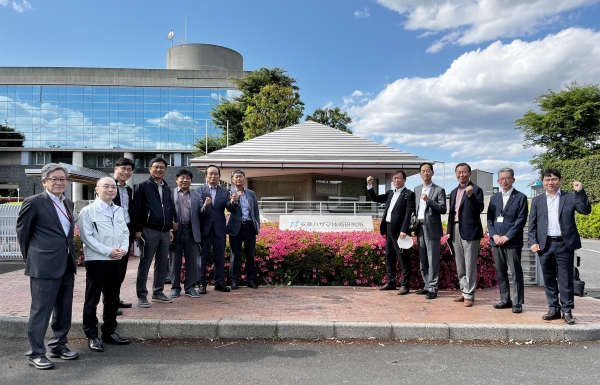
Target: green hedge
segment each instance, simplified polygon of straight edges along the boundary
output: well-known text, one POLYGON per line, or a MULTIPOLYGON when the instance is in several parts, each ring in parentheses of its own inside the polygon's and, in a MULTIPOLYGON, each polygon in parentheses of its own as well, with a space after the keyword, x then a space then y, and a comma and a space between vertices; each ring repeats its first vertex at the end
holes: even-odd
POLYGON ((576 214, 576 218, 578 230, 581 236, 585 238, 593 238, 600 239, 600 203, 599 203, 592 206, 592 211, 590 215, 582 215, 578 213, 576 214))
POLYGON ((561 173, 563 182, 562 183, 561 188, 569 192, 573 192, 572 182, 575 180, 582 182, 585 190, 591 203, 600 203, 600 155, 594 155, 582 159, 572 160, 557 161, 551 164, 549 167, 557 168, 561 173))

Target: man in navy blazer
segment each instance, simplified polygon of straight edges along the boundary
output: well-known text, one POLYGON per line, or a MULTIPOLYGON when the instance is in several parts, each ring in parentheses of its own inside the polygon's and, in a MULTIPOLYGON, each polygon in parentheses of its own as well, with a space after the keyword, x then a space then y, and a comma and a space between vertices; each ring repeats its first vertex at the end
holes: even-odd
POLYGON ((226 209, 231 212, 235 209, 237 203, 229 190, 219 186, 220 176, 220 169, 215 165, 209 165, 205 171, 205 175, 207 183, 196 190, 196 194, 200 194, 200 200, 203 204, 200 210, 200 224, 202 240, 201 258, 198 275, 198 290, 200 294, 206 294, 206 287, 208 283, 206 275, 206 266, 209 259, 211 246, 213 250, 214 260, 214 290, 225 292, 229 292, 230 288, 226 284, 224 280, 224 267, 225 259, 224 255, 226 238, 226 221, 224 211, 226 209))
POLYGON ((523 272, 521 264, 521 253, 523 245, 523 230, 527 220, 528 208, 528 201, 526 195, 514 189, 513 185, 515 181, 513 169, 503 168, 498 171, 498 182, 502 190, 490 198, 487 214, 487 222, 490 241, 495 262, 500 296, 500 303, 492 305, 497 309, 512 308, 512 313, 521 313, 524 300, 524 285, 523 272), (508 265, 513 275, 513 300, 511 301, 508 277, 508 265))
POLYGON ((242 243, 244 243, 244 253, 246 258, 245 271, 246 285, 251 288, 257 289, 255 266, 255 252, 256 238, 260 229, 260 217, 258 204, 255 192, 244 187, 246 179, 244 170, 238 169, 232 172, 231 180, 235 187, 232 193, 237 205, 231 213, 226 227, 229 238, 231 251, 230 260, 230 269, 231 289, 236 290, 239 286, 241 279, 240 268, 242 243))
POLYGON ((44 192, 25 199, 20 210, 16 225, 17 236, 23 258, 26 263, 25 274, 30 277, 31 304, 28 326, 28 336, 31 349, 29 364, 38 369, 51 369, 55 364, 47 358, 44 340, 50 317, 54 314, 51 326, 53 335, 48 344, 52 357, 59 357, 64 360, 78 359, 78 354, 66 348, 67 336, 71 326, 74 279, 76 271, 73 204, 64 194, 68 181, 68 170, 58 164, 50 163, 43 167, 41 172, 44 192))
POLYGON ((401 285, 397 295, 404 295, 409 293, 410 289, 411 268, 410 253, 408 249, 400 249, 398 243, 399 238, 403 239, 410 236, 409 231, 410 219, 415 210, 415 196, 413 192, 409 190, 404 186, 406 179, 406 174, 403 170, 399 170, 393 173, 392 178, 395 189, 379 195, 375 193, 372 184, 374 180, 372 176, 367 177, 367 191, 372 201, 380 203, 385 203, 385 207, 380 228, 380 233, 386 237, 386 283, 378 288, 381 290, 395 290, 396 286, 396 261, 399 257, 402 271, 401 285))
POLYGON ((562 317, 565 322, 570 325, 576 323, 571 313, 574 306, 574 288, 573 283, 574 251, 582 247, 575 220, 575 212, 586 215, 591 213, 591 205, 581 183, 577 181, 572 182, 575 193, 566 193, 560 189, 562 178, 559 170, 550 168, 542 172, 542 180, 546 193, 532 198, 528 232, 530 249, 538 254, 545 285, 545 291, 548 303, 548 312, 541 317, 545 320, 558 319, 562 317), (559 287, 560 289, 560 304, 559 301, 559 287))
POLYGON ((170 261, 171 281, 172 286, 170 295, 171 299, 179 297, 181 290, 180 273, 184 255, 186 268, 184 290, 185 295, 192 298, 200 298, 194 287, 197 281, 197 264, 199 257, 199 247, 201 241, 200 222, 199 218, 201 201, 199 195, 192 192, 190 188, 192 182, 193 176, 192 172, 186 169, 182 169, 177 172, 175 181, 178 187, 173 190, 173 204, 175 215, 176 228, 174 232, 174 249, 171 255, 170 261))
POLYGON ((483 236, 483 230, 480 215, 484 209, 483 192, 481 188, 471 182, 471 167, 466 163, 459 163, 455 168, 455 172, 459 185, 450 193, 450 202, 447 233, 451 249, 455 257, 460 288, 463 294, 453 300, 457 302, 464 302, 465 307, 473 307, 477 278, 477 263, 480 241, 483 236))

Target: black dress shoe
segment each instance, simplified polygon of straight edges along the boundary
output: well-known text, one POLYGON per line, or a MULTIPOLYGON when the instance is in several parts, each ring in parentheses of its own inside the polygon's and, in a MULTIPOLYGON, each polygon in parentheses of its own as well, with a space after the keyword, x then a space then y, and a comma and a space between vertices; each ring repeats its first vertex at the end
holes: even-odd
POLYGON ((54 363, 44 356, 40 356, 42 357, 31 358, 30 356, 29 360, 29 364, 37 369, 43 370, 50 369, 54 368, 54 363))
POLYGON ((421 295, 425 295, 429 293, 429 290, 425 288, 415 291, 415 294, 421 295))
POLYGON ((201 294, 207 294, 206 285, 203 285, 199 284, 198 287, 198 293, 201 294))
POLYGON ((564 312, 562 317, 566 324, 571 325, 575 324, 575 320, 570 312, 566 312, 565 314, 564 312))
POLYGON ((254 282, 247 282, 247 287, 254 289, 258 289, 258 285, 254 282))
POLYGON ((385 284, 379 287, 378 286, 378 290, 396 290, 396 286, 395 283, 391 283, 389 282, 385 284))
POLYGON ((520 304, 514 304, 512 308, 512 312, 517 314, 522 313, 522 305, 520 304))
POLYGON ((232 282, 231 286, 231 290, 236 290, 240 287, 239 286, 238 282, 232 282))
POLYGON ((102 342, 112 344, 121 345, 125 345, 130 344, 130 340, 129 339, 125 339, 120 336, 116 333, 114 333, 110 335, 102 335, 102 342))
POLYGON ((121 309, 117 309, 117 313, 116 311, 117 316, 123 315, 123 311, 121 309))
POLYGON ((50 349, 50 357, 52 358, 56 358, 58 357, 64 360, 73 360, 78 358, 78 353, 74 351, 72 351, 65 346, 64 345, 55 349, 50 349))
POLYGON ((224 284, 218 284, 214 286, 214 290, 217 291, 226 292, 230 292, 230 288, 228 287, 224 284))
POLYGON ((399 289, 397 294, 400 295, 405 295, 409 293, 409 289, 407 287, 403 286, 401 286, 400 289, 399 289))
POLYGON ((511 308, 513 305, 512 301, 504 302, 503 300, 502 302, 495 304, 492 306, 496 309, 500 309, 511 308))
POLYGON ((559 319, 561 318, 561 312, 559 311, 548 311, 547 313, 542 316, 543 321, 544 320, 548 320, 559 319))
POLYGON ((120 301, 118 307, 121 308, 130 308, 132 307, 132 303, 124 302, 125 301, 120 301))
POLYGON ((104 352, 104 347, 103 345, 98 338, 88 338, 88 345, 90 349, 91 350, 95 352, 104 352))
POLYGON ((437 291, 431 291, 427 293, 426 298, 427 299, 435 299, 437 296, 437 291))

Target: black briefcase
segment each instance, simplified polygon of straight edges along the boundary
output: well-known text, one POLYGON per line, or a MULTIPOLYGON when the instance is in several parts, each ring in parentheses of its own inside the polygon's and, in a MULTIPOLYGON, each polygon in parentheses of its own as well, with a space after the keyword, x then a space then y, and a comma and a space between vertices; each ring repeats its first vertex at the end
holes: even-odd
POLYGON ((583 297, 585 294, 585 282, 581 280, 574 280, 574 284, 573 282, 574 288, 574 295, 577 296, 583 297))

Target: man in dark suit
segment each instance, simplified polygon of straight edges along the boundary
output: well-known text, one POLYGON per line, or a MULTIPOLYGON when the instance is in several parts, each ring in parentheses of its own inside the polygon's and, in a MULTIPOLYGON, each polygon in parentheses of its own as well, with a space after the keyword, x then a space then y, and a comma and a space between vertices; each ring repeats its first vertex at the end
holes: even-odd
POLYGON ((529 242, 532 251, 538 254, 545 285, 545 291, 548 303, 548 312, 541 317, 545 320, 558 319, 562 317, 565 322, 570 325, 576 323, 571 313, 574 306, 574 290, 573 281, 574 251, 582 247, 575 220, 575 212, 586 215, 591 213, 591 205, 581 183, 577 181, 572 182, 575 193, 566 193, 560 189, 562 179, 560 171, 556 169, 547 169, 542 174, 542 180, 546 193, 535 197, 531 203, 528 232, 529 242), (559 301, 559 287, 560 289, 560 304, 559 301))
MULTIPOLYGON (((131 220, 133 216, 133 191, 131 187, 127 186, 126 182, 132 177, 135 166, 134 161, 128 158, 121 158, 116 161, 114 172, 114 177, 117 187, 117 194, 112 202, 118 206, 122 207, 126 223, 129 231, 129 247, 127 250, 127 255, 120 259, 121 267, 121 274, 120 278, 119 291, 126 275, 127 268, 129 257, 129 249, 132 245, 135 238, 135 233, 133 228, 133 224, 131 220)), ((119 308, 131 308, 132 304, 123 301, 119 299, 119 308)))
POLYGON ((416 232, 419 252, 421 273, 424 283, 424 288, 416 291, 416 294, 425 294, 427 299, 435 299, 437 296, 439 275, 440 257, 440 240, 443 233, 441 215, 446 213, 446 194, 444 189, 431 181, 434 174, 432 163, 423 163, 420 167, 420 175, 424 183, 415 188, 415 201, 417 216, 419 223, 416 232))
POLYGON ((199 245, 201 241, 199 212, 201 203, 199 195, 192 192, 190 188, 193 179, 193 175, 188 169, 182 169, 177 172, 176 177, 177 188, 173 192, 173 197, 175 214, 177 225, 177 229, 174 233, 174 250, 171 256, 171 278, 172 286, 170 297, 175 298, 179 297, 181 290, 180 275, 183 257, 185 254, 185 262, 186 268, 184 289, 185 295, 194 298, 200 298, 194 287, 197 281, 197 264, 199 256, 199 245))
POLYGON ((477 263, 480 241, 483 236, 483 229, 480 216, 484 208, 483 193, 482 189, 470 181, 471 167, 465 163, 460 163, 455 167, 455 171, 459 186, 452 190, 450 197, 450 206, 447 231, 451 249, 455 257, 460 288, 463 294, 453 300, 457 302, 464 302, 465 307, 473 307, 477 276, 477 263))
POLYGON ((198 277, 198 290, 200 294, 206 294, 206 287, 208 283, 206 275, 207 266, 212 246, 214 258, 214 290, 225 292, 229 292, 230 288, 225 283, 224 278, 226 223, 224 212, 225 208, 232 213, 237 203, 232 195, 227 189, 219 186, 220 176, 220 169, 214 165, 210 165, 205 169, 206 184, 197 189, 195 193, 200 194, 200 201, 204 202, 201 208, 200 224, 202 240, 201 258, 198 277))
POLYGON ((378 195, 374 192, 372 184, 374 180, 372 176, 367 177, 367 191, 372 201, 380 203, 385 203, 385 207, 380 228, 380 233, 386 237, 386 283, 378 288, 381 290, 396 290, 396 258, 399 256, 402 271, 401 285, 397 295, 404 295, 410 292, 411 265, 409 249, 400 249, 398 245, 398 238, 404 239, 409 236, 409 228, 411 215, 415 210, 415 200, 413 192, 405 188, 406 174, 403 170, 397 170, 392 176, 395 189, 389 190, 384 194, 378 195))
POLYGON ((515 181, 513 169, 503 168, 498 171, 498 183, 503 190, 491 196, 487 212, 487 224, 495 262, 500 296, 500 303, 492 305, 497 309, 512 308, 512 313, 521 313, 524 300, 524 285, 523 272, 521 264, 521 253, 523 245, 523 230, 527 220, 528 208, 528 201, 526 195, 514 189, 513 185, 515 181), (511 301, 508 277, 508 269, 509 265, 513 278, 513 300, 511 301))
POLYGON ((256 238, 260 229, 260 217, 258 204, 255 192, 244 187, 246 179, 245 174, 243 170, 237 169, 232 172, 231 180, 234 187, 232 194, 237 204, 235 208, 231 213, 226 228, 229 238, 231 251, 230 260, 230 269, 231 289, 236 290, 239 286, 241 279, 240 269, 242 241, 244 244, 244 251, 246 259, 245 270, 245 274, 247 286, 254 289, 259 288, 256 282, 255 263, 254 259, 255 255, 256 238))
POLYGON ((31 349, 29 364, 38 369, 51 369, 55 364, 45 356, 44 338, 51 315, 54 313, 52 324, 53 337, 48 341, 51 357, 59 357, 65 360, 78 359, 78 354, 67 347, 67 335, 71 326, 74 277, 76 270, 75 247, 73 240, 74 230, 73 203, 63 195, 68 181, 68 171, 58 164, 50 163, 42 168, 42 181, 45 191, 24 200, 17 220, 16 229, 21 252, 26 263, 25 274, 30 277, 31 302, 30 315, 28 326, 28 336, 31 349))

